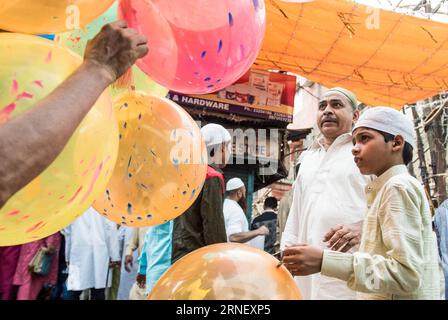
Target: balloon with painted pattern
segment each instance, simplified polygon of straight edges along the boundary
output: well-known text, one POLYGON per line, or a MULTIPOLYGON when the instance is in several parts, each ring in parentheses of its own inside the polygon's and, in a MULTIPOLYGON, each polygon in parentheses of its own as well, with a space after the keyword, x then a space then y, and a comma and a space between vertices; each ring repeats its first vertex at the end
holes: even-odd
MULTIPOLYGON (((104 25, 118 20, 118 1, 115 1, 107 11, 86 26, 82 28, 59 34, 54 39, 63 46, 68 48, 83 57, 88 41, 94 38, 101 30, 104 25)), ((151 79, 136 66, 132 66, 132 78, 127 86, 123 88, 116 86, 109 86, 110 94, 114 97, 119 96, 130 88, 150 94, 160 96, 166 96, 168 89, 163 87, 151 79)))
POLYGON ((147 37, 150 49, 149 54, 137 62, 138 66, 155 81, 174 91, 190 94, 203 94, 217 91, 230 85, 243 76, 252 65, 260 51, 265 32, 266 16, 264 0, 151 0, 147 1, 135 0, 120 0, 120 15, 127 21, 130 26, 147 37))
POLYGON ((132 227, 140 227, 158 225, 175 218, 185 212, 193 203, 201 192, 207 169, 207 155, 205 145, 199 127, 187 112, 175 103, 167 99, 145 94, 140 92, 129 92, 116 99, 114 104, 118 119, 120 139, 118 160, 109 184, 106 190, 94 203, 94 207, 97 211, 116 223, 132 227))
POLYGON ((302 299, 300 291, 288 270, 283 266, 279 266, 279 261, 268 253, 245 244, 231 243, 222 243, 207 246, 199 249, 185 256, 173 264, 158 281, 148 296, 148 300, 298 300, 302 299))
MULTIPOLYGON (((81 123, 61 153, 47 169, 10 199, 0 211, 0 246, 14 245, 34 241, 53 234, 70 224, 87 209, 105 188, 111 176, 117 156, 118 148, 118 129, 115 115, 109 95, 104 92, 81 123)), ((0 105, 0 126, 32 108, 40 100, 50 93, 81 65, 82 60, 67 49, 62 47, 51 41, 35 36, 7 33, 0 33, 0 105)))
POLYGON ((0 29, 17 32, 32 34, 51 34, 80 28, 91 22, 109 8, 114 0, 11 0, 0 0, 0 29))

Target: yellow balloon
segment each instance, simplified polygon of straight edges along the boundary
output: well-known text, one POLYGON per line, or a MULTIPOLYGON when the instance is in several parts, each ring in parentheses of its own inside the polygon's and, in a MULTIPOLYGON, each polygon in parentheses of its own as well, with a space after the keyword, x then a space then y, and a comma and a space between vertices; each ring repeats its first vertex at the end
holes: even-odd
POLYGON ((193 203, 201 191, 206 176, 207 166, 207 155, 205 145, 199 128, 187 112, 175 103, 167 99, 136 92, 129 92, 114 102, 119 125, 120 139, 118 160, 109 184, 103 195, 98 198, 94 205, 96 210, 114 222, 133 227, 138 227, 158 225, 175 218, 185 212, 193 203))
POLYGON ((244 244, 230 243, 222 243, 203 247, 187 255, 175 263, 158 281, 148 296, 148 300, 298 300, 302 299, 301 294, 293 278, 284 266, 277 267, 279 262, 276 258, 263 251, 244 244))
MULTIPOLYGON (((86 210, 105 188, 111 176, 118 152, 118 128, 110 97, 104 93, 80 125, 60 155, 44 172, 11 198, 0 211, 0 246, 21 244, 46 237, 65 227, 86 210)), ((80 58, 73 54, 67 49, 39 37, 9 33, 0 33, 0 125, 33 107, 35 103, 47 95, 69 76, 82 62, 80 58)))
POLYGON ((48 34, 62 32, 69 30, 78 29, 89 23, 104 12, 110 7, 114 0, 23 0, 0 0, 0 29, 16 32, 35 34, 48 34))

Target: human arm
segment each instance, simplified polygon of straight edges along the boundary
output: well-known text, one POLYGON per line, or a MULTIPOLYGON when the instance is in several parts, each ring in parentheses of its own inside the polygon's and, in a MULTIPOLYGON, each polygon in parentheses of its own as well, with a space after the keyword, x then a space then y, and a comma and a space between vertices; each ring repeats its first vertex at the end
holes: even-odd
POLYGON ((148 51, 145 38, 127 27, 126 23, 121 20, 112 24, 106 25, 100 33, 88 44, 83 64, 68 78, 50 94, 39 102, 30 110, 5 123, 0 126, 0 153, 2 160, 0 164, 0 210, 8 199, 34 179, 52 163, 63 149, 77 127, 105 89, 134 64, 137 59, 144 56, 148 51))
POLYGON ((266 226, 262 226, 257 229, 245 232, 241 232, 230 234, 229 239, 230 242, 244 243, 258 236, 264 236, 269 234, 269 230, 266 226))
POLYGON ((136 228, 132 230, 132 234, 130 239, 125 248, 125 271, 130 272, 133 265, 133 252, 138 248, 139 244, 139 230, 140 229, 136 228))

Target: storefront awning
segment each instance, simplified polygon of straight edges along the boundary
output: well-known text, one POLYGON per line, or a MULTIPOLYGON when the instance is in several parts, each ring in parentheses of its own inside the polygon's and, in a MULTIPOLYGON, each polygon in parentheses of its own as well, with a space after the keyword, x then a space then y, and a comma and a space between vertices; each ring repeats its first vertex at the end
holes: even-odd
POLYGON ((399 108, 408 103, 412 103, 431 96, 448 89, 448 24, 421 19, 383 10, 367 7, 351 1, 335 0, 317 0, 306 3, 290 3, 277 0, 266 0, 268 25, 263 48, 256 62, 257 67, 294 72, 327 87, 342 86, 354 91, 360 101, 370 105, 385 105, 399 108))

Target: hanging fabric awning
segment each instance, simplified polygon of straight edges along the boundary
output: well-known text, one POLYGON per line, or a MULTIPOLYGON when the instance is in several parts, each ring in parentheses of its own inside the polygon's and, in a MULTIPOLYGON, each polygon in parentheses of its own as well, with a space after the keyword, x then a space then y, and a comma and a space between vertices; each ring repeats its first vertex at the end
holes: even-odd
POLYGON ((448 24, 426 20, 361 5, 351 1, 339 0, 317 0, 306 3, 290 3, 277 0, 266 0, 268 25, 263 48, 256 62, 256 67, 294 72, 327 87, 342 86, 355 92, 359 100, 370 105, 384 105, 399 108, 408 103, 412 103, 431 96, 448 89, 448 24))

